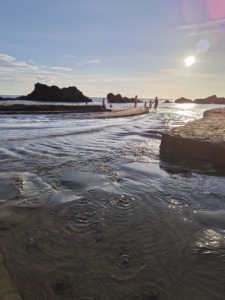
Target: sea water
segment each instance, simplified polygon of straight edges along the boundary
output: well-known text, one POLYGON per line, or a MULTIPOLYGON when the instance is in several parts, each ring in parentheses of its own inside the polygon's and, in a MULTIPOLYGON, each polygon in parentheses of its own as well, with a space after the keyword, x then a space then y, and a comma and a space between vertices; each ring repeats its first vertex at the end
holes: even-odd
MULTIPOLYGON (((159 149, 162 132, 202 117, 205 110, 222 106, 208 105, 164 103, 160 100, 157 112, 153 109, 148 114, 126 118, 106 119, 90 119, 76 120, 72 114, 36 115, 0 115, 0 235, 2 258, 3 262, 1 266, 8 275, 3 276, 0 298, 5 295, 7 287, 11 281, 15 293, 22 299, 40 299, 127 300, 176 299, 189 300, 224 299, 225 291, 225 229, 223 220, 225 215, 225 167, 205 160, 200 161, 183 155, 172 157, 160 155, 159 149)), ((113 104, 114 107, 132 107, 133 104, 113 104)), ((95 103, 101 103, 102 98, 93 98, 95 103)))

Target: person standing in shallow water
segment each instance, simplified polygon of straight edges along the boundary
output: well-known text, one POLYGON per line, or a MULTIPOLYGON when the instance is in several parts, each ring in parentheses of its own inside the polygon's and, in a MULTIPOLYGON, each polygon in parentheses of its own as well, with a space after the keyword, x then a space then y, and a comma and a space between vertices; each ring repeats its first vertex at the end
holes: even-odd
POLYGON ((134 101, 134 108, 138 107, 137 106, 137 98, 138 96, 136 94, 134 101))
POLYGON ((103 108, 106 109, 105 100, 105 98, 103 98, 102 103, 103 108))
POLYGON ((158 105, 158 97, 155 97, 155 101, 153 102, 154 104, 154 109, 157 109, 158 105))

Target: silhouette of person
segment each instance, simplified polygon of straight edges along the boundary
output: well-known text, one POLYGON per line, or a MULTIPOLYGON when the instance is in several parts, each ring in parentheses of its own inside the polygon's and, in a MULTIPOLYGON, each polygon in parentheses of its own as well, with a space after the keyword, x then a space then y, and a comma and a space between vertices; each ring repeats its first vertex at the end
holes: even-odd
POLYGON ((152 106, 152 100, 150 100, 149 105, 149 110, 151 110, 152 106))
POLYGON ((105 98, 103 98, 102 103, 103 108, 105 109, 106 107, 105 102, 105 98))
POLYGON ((154 109, 157 109, 158 105, 158 97, 155 97, 155 101, 153 102, 154 104, 154 109))
POLYGON ((138 96, 136 94, 134 101, 134 106, 136 109, 137 105, 137 98, 138 96))

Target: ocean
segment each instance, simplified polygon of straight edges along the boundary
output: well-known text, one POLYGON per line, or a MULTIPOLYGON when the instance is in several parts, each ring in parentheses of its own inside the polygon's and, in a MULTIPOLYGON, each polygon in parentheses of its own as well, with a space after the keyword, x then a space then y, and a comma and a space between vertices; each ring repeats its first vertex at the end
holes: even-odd
MULTIPOLYGON (((224 106, 208 105, 164 103, 161 99, 157 111, 153 110, 148 114, 126 118, 106 119, 73 119, 73 114, 43 115, 0 115, 0 239, 2 262, 0 260, 0 272, 2 279, 0 298, 7 292, 26 300, 56 299, 79 300, 150 300, 155 299, 172 300, 176 299, 189 300, 225 299, 225 233, 224 220, 218 226, 202 221, 196 217, 200 211, 212 213, 225 210, 225 169, 223 165, 180 155, 173 157, 161 155, 159 149, 162 132, 202 117, 205 110, 224 106)), ((114 107, 132 107, 132 104, 113 104, 114 107)), ((95 104, 101 102, 103 98, 93 98, 95 104)))

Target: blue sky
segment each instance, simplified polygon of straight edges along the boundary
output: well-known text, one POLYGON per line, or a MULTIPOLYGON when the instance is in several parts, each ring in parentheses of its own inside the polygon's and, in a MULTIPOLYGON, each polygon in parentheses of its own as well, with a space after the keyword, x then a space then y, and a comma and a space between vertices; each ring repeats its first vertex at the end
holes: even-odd
POLYGON ((141 98, 151 98, 156 96, 166 99, 175 99, 183 96, 189 98, 201 98, 214 94, 225 97, 225 0, 53 0, 0 0, 0 94, 28 94, 33 90, 34 84, 38 82, 61 87, 75 86, 87 96, 92 97, 96 96, 104 97, 110 92, 123 94, 122 96, 133 97, 137 94, 141 98), (196 62, 190 66, 185 66, 184 59, 189 56, 195 56, 196 62))

